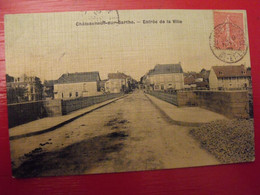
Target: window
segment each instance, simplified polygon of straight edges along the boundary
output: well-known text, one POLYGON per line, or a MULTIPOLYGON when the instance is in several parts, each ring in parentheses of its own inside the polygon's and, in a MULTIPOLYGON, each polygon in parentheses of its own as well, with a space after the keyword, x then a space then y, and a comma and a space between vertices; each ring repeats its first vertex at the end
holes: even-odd
POLYGON ((78 92, 77 93, 76 91, 75 96, 78 97, 78 92))
POLYGON ((62 92, 62 94, 62 99, 64 96, 62 92))
POLYGON ((72 97, 72 93, 70 91, 69 96, 70 97, 72 97))

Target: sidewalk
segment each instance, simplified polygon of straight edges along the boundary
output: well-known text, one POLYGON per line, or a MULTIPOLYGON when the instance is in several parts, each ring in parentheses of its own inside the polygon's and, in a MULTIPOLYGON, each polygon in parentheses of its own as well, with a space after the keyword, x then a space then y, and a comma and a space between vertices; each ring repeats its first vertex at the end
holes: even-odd
POLYGON ((148 94, 145 94, 154 106, 158 108, 163 115, 172 123, 177 125, 190 126, 199 126, 205 123, 208 123, 215 120, 227 120, 226 116, 198 107, 178 107, 174 105, 159 99, 155 97, 148 94))
POLYGON ((37 120, 21 125, 14 127, 9 129, 9 136, 10 140, 18 139, 23 137, 27 137, 44 133, 52 131, 71 122, 84 115, 98 109, 103 107, 124 97, 125 97, 125 95, 123 96, 100 103, 75 111, 67 115, 52 117, 48 117, 37 120))

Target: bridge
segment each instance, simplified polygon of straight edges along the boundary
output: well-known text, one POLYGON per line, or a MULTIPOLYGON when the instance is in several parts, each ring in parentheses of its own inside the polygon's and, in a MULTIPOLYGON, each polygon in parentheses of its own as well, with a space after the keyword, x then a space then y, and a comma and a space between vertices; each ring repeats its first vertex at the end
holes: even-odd
POLYGON ((179 107, 159 99, 140 90, 137 90, 130 94, 118 97, 72 112, 66 115, 44 118, 21 125, 9 129, 11 148, 12 166, 14 171, 14 175, 19 176, 24 175, 29 177, 34 176, 38 176, 94 173, 113 172, 159 169, 219 164, 220 162, 212 155, 200 147, 199 143, 190 136, 188 132, 191 128, 217 120, 229 120, 226 116, 198 107, 179 107))

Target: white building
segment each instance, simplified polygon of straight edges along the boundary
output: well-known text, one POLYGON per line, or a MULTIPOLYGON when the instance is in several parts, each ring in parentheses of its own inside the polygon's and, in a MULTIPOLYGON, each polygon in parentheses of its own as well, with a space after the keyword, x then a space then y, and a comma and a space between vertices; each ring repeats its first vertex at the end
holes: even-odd
MULTIPOLYGON (((18 96, 16 102, 25 101, 37 101, 42 99, 42 86, 40 78, 39 78, 35 76, 28 76, 25 74, 24 74, 19 77, 15 77, 13 80, 13 82, 8 82, 7 86, 7 90, 8 89, 12 88, 13 90, 24 89, 22 94, 17 93, 19 94, 14 93, 14 96, 18 96), (22 99, 20 101, 19 97, 20 98, 22 99), (21 95, 22 96, 24 97, 21 98, 21 95)), ((12 103, 13 100, 11 100, 12 103)), ((14 98, 10 98, 12 99, 14 98)))
POLYGON ((111 93, 118 93, 126 91, 129 87, 128 85, 128 81, 130 77, 124 74, 125 73, 121 73, 117 72, 119 73, 109 73, 108 75, 108 79, 105 83, 105 91, 111 93))
POLYGON ((58 82, 54 84, 54 98, 57 99, 68 99, 72 98, 83 97, 100 95, 103 93, 101 92, 100 91, 100 79, 99 72, 82 72, 80 73, 70 73, 64 74, 56 81, 58 82))
POLYGON ((150 70, 146 76, 145 75, 145 79, 144 84, 148 87, 146 88, 151 88, 154 90, 165 90, 170 89, 179 90, 184 88, 184 80, 183 71, 180 63, 178 64, 159 64, 154 67, 154 69, 150 70))
POLYGON ((217 89, 221 90, 224 89, 246 89, 251 86, 251 69, 247 68, 243 65, 229 65, 227 66, 213 66, 210 71, 209 80, 209 85, 210 89, 216 90, 217 89))

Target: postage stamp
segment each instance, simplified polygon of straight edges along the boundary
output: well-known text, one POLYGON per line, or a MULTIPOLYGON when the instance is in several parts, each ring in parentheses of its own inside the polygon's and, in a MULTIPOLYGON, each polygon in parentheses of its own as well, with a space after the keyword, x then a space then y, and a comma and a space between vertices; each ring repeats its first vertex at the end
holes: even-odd
POLYGON ((247 41, 245 37, 245 32, 243 18, 243 13, 221 12, 216 11, 213 13, 214 17, 214 29, 210 36, 210 47, 214 55, 220 60, 227 63, 235 63, 241 60, 245 55, 247 51, 247 41))

